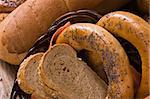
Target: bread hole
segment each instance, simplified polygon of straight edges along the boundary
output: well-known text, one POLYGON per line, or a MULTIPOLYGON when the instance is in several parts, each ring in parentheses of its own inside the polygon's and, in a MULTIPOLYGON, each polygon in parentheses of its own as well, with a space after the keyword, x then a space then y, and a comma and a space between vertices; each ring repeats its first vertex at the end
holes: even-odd
POLYGON ((119 37, 116 37, 117 39, 120 43, 124 49, 125 51, 128 56, 130 63, 139 73, 142 73, 142 63, 140 55, 138 51, 135 46, 131 44, 131 43, 124 39, 119 37))
POLYGON ((66 71, 66 67, 65 68, 64 66, 63 71, 66 71))

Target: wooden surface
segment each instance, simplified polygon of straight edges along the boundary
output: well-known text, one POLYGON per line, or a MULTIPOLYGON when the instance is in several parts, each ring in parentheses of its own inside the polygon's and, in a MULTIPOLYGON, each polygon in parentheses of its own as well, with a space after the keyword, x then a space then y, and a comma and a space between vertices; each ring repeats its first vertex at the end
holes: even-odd
POLYGON ((17 66, 14 66, 6 63, 0 60, 0 99, 10 99, 10 95, 14 81, 16 74, 17 70, 17 66))

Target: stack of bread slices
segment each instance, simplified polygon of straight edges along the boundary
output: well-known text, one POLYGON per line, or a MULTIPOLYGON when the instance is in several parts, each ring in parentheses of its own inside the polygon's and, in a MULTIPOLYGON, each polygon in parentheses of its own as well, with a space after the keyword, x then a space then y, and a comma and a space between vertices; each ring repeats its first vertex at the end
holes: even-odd
POLYGON ((40 99, 103 99, 107 96, 106 95, 107 86, 105 82, 99 78, 95 72, 91 70, 91 69, 82 59, 77 57, 77 54, 75 50, 70 46, 66 44, 55 44, 55 45, 51 47, 44 53, 38 53, 30 56, 26 59, 24 60, 20 66, 17 76, 17 78, 19 85, 23 91, 29 94, 33 94, 40 99))

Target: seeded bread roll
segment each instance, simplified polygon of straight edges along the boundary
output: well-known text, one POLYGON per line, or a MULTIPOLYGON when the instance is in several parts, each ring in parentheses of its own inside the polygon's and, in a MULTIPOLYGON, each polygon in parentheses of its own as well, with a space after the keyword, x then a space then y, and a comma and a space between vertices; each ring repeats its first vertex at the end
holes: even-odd
POLYGON ((96 73, 91 70, 90 67, 88 67, 86 63, 81 60, 82 59, 77 58, 76 54, 77 54, 75 50, 73 48, 66 44, 56 44, 47 51, 42 58, 40 65, 39 64, 40 73, 42 80, 49 88, 54 87, 52 88, 58 91, 59 91, 67 96, 71 99, 104 99, 105 95, 106 97, 106 92, 107 86, 104 81, 99 78, 96 73))

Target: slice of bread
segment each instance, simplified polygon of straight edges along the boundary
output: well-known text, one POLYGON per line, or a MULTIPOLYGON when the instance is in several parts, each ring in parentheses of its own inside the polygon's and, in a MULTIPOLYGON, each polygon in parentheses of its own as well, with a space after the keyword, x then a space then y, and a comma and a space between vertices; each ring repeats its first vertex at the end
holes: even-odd
POLYGON ((40 63, 39 68, 39 74, 41 77, 41 81, 42 81, 50 88, 52 88, 62 93, 71 99, 104 99, 106 95, 106 92, 107 86, 104 81, 99 78, 96 73, 92 71, 90 67, 84 62, 81 59, 77 58, 76 51, 70 46, 66 44, 56 44, 48 50, 43 56, 40 63))
POLYGON ((63 95, 62 95, 58 92, 57 91, 52 89, 53 88, 49 88, 41 81, 40 81, 38 73, 38 68, 41 58, 43 55, 43 53, 38 53, 30 56, 22 62, 18 71, 17 76, 18 83, 21 89, 25 92, 29 94, 33 94, 38 96, 39 98, 40 99, 57 99, 55 98, 61 99, 65 99, 63 95))
POLYGON ((17 77, 18 83, 21 88, 24 91, 29 94, 33 93, 35 90, 35 86, 36 88, 35 84, 37 81, 38 80, 37 75, 37 69, 39 65, 40 60, 43 55, 43 53, 39 53, 32 55, 28 57, 28 58, 24 60, 20 66, 19 71, 18 69, 17 77))

